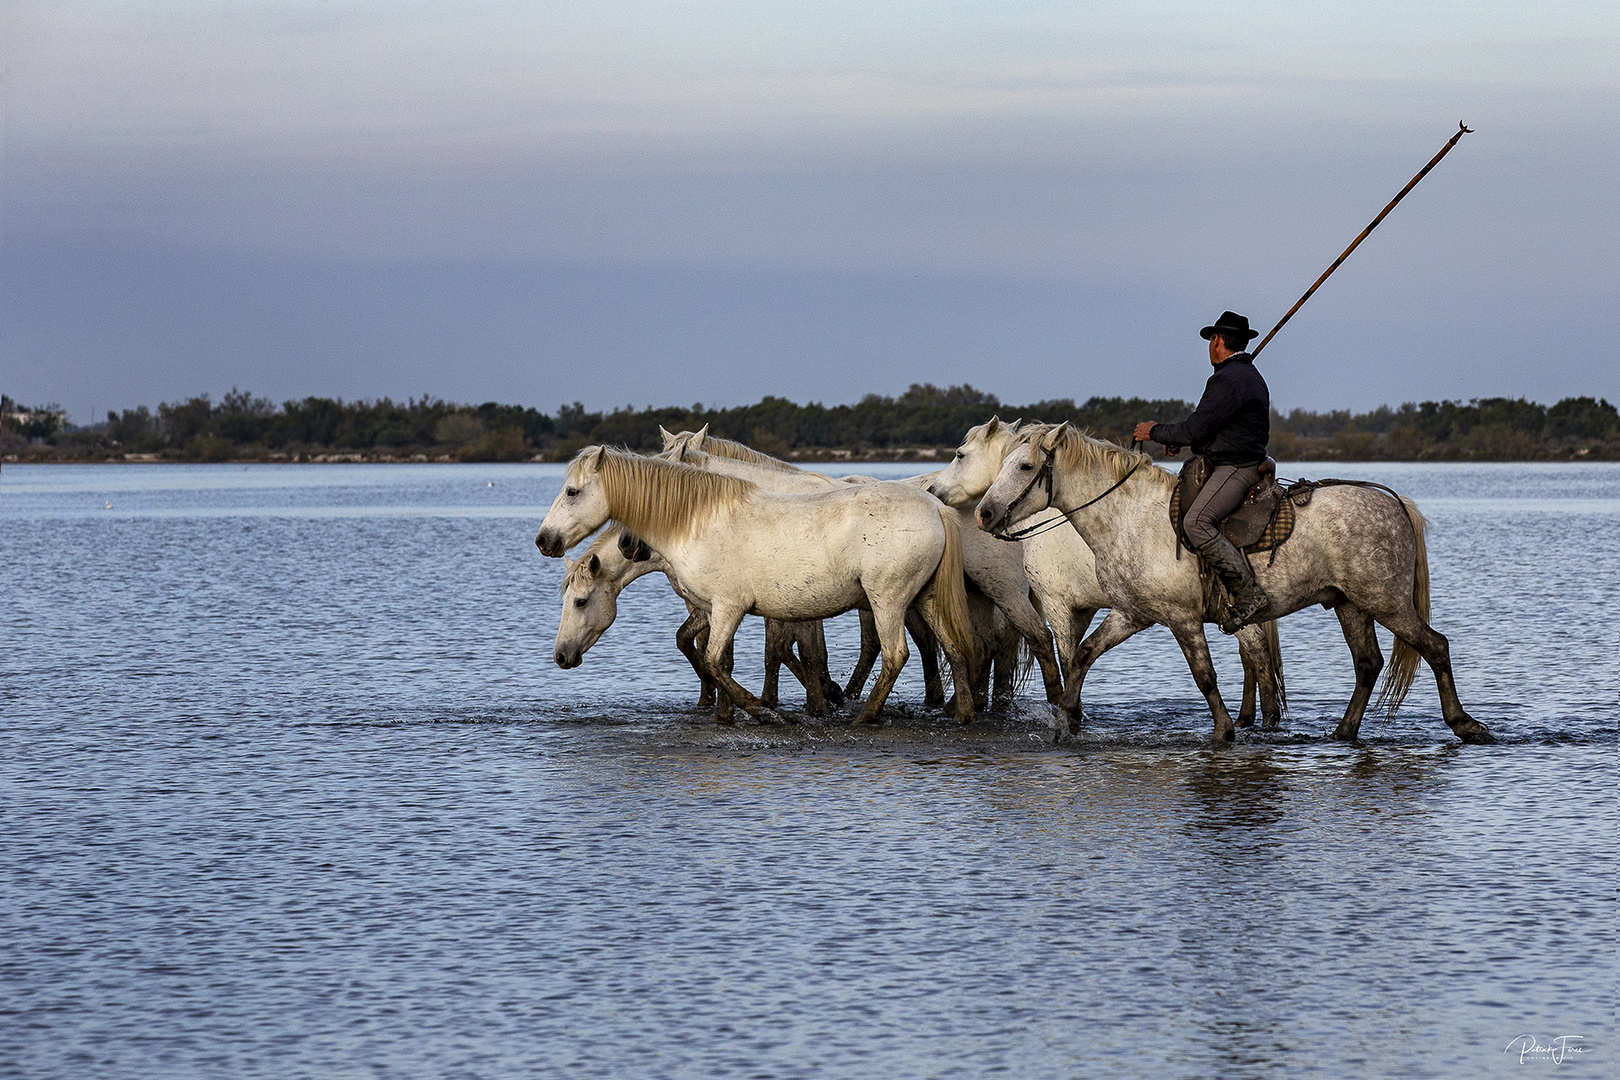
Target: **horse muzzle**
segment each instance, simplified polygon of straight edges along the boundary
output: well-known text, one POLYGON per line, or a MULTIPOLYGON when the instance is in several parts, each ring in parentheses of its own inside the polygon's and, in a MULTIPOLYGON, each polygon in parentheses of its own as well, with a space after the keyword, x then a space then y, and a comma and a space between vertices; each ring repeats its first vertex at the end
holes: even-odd
POLYGON ((535 543, 540 552, 549 557, 561 557, 566 551, 561 534, 551 529, 541 529, 536 537, 535 543))
POLYGON ((975 520, 981 531, 990 532, 1000 526, 1004 511, 988 499, 980 501, 975 511, 975 520))
POLYGON ((561 668, 566 670, 580 666, 582 662, 582 654, 577 651, 566 651, 559 648, 554 654, 555 663, 561 668))

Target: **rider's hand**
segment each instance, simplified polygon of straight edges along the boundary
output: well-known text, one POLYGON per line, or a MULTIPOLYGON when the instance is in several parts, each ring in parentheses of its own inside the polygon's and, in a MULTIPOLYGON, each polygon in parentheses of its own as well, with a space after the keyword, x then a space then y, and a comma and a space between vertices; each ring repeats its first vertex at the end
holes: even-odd
POLYGON ((1165 457, 1174 457, 1179 454, 1181 447, 1173 444, 1164 444, 1163 447, 1165 457))
POLYGON ((1154 425, 1153 421, 1142 421, 1137 424, 1134 430, 1133 440, 1140 443, 1150 441, 1151 437, 1151 431, 1154 425))

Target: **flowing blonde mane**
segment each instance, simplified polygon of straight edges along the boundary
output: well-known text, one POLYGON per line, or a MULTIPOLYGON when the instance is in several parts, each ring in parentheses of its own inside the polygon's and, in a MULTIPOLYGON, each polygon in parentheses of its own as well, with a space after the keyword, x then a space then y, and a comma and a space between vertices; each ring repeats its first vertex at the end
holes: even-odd
MULTIPOLYGON (((1162 488, 1166 494, 1174 490, 1177 481, 1175 476, 1152 462, 1148 455, 1123 448, 1070 426, 1060 434, 1054 457, 1057 465, 1065 469, 1081 471, 1102 471, 1113 481, 1122 480, 1140 461, 1141 465, 1131 477, 1129 484, 1146 483, 1162 488)), ((1025 426, 1018 434, 1015 445, 1045 438, 1057 425, 1035 424, 1025 426)))
MULTIPOLYGON (((797 472, 802 471, 798 467, 737 442, 712 435, 707 435, 699 451, 715 456, 748 462, 780 471, 797 472)), ((689 446, 691 432, 682 432, 678 438, 685 438, 689 446)))
MULTIPOLYGON (((656 547, 661 542, 683 539, 718 513, 740 502, 759 489, 749 481, 705 471, 693 466, 602 448, 599 466, 603 489, 609 504, 611 517, 656 547)), ((594 452, 586 449, 574 462, 594 452)))

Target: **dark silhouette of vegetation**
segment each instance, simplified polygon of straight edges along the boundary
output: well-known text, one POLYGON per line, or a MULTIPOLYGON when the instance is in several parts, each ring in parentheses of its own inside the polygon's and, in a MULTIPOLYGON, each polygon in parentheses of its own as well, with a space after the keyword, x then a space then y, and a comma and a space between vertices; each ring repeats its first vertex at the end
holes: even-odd
MULTIPOLYGON (((868 395, 853 405, 798 404, 775 396, 735 408, 671 407, 590 411, 577 401, 548 415, 534 408, 490 402, 472 407, 425 396, 399 403, 387 398, 354 402, 312 397, 280 404, 234 389, 216 403, 208 395, 108 414, 105 423, 73 429, 55 406, 26 410, 5 398, 0 443, 7 460, 418 460, 485 461, 563 460, 588 443, 606 443, 643 451, 659 449, 659 426, 675 431, 709 425, 712 433, 743 441, 777 456, 799 459, 936 459, 946 457, 968 428, 991 417, 1068 421, 1116 442, 1127 442, 1136 420, 1182 420, 1194 407, 1188 401, 1091 397, 1080 404, 1067 397, 1014 406, 974 387, 915 384, 898 397, 868 395)), ((1507 398, 1411 403, 1359 413, 1348 411, 1273 413, 1272 454, 1282 460, 1620 460, 1620 415, 1609 401, 1585 397, 1564 399, 1551 406, 1507 398)))

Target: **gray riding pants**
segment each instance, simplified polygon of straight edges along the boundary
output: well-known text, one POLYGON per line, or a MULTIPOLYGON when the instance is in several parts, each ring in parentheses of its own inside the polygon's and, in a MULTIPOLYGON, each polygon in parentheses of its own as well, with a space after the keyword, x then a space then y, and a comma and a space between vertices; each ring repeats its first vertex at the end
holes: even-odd
POLYGON ((1215 467, 1185 515, 1184 529, 1188 539, 1196 550, 1220 535, 1219 524, 1227 516, 1240 507, 1249 490, 1261 479, 1258 465, 1246 466, 1221 465, 1215 467))

